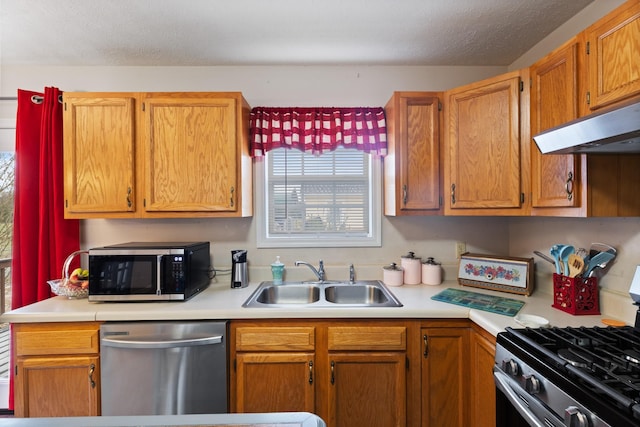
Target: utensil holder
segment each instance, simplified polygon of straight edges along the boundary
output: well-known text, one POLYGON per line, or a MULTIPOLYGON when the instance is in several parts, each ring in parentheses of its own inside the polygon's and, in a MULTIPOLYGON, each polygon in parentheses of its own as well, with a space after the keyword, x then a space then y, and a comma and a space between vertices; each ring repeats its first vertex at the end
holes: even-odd
POLYGON ((599 305, 599 293, 597 277, 584 278, 582 277, 570 277, 554 273, 553 276, 553 292, 554 300, 552 307, 566 312, 573 315, 596 315, 600 314, 599 305))

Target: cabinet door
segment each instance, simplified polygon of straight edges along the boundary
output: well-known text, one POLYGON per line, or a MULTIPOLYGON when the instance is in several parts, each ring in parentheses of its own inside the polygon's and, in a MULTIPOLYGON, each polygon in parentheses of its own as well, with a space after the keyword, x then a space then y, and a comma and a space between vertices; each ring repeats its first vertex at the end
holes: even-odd
POLYGON ((64 100, 64 180, 65 218, 84 218, 100 216, 132 216, 136 208, 135 201, 136 190, 135 169, 135 125, 134 98, 133 94, 99 93, 88 94, 64 93, 64 100))
POLYGON ((471 406, 471 410, 470 419, 473 420, 473 425, 477 427, 492 427, 496 426, 496 392, 493 374, 493 367, 495 363, 495 337, 491 337, 485 332, 476 331, 472 333, 471 346, 471 377, 472 385, 470 402, 471 406))
MULTIPOLYGON (((543 131, 574 119, 578 117, 578 69, 577 64, 578 42, 574 41, 533 65, 530 73, 532 81, 531 96, 531 135, 534 136, 543 131)), ((575 207, 580 206, 579 191, 581 187, 579 165, 580 157, 576 155, 543 155, 533 140, 531 144, 532 208, 575 207)), ((558 214, 555 210, 549 214, 558 214)), ((544 213, 543 210, 535 213, 544 213)))
POLYGON ((441 102, 437 93, 421 92, 396 92, 386 106, 388 137, 388 155, 384 158, 385 178, 385 215, 403 215, 440 213, 441 204, 440 129, 441 102))
POLYGON ((469 341, 469 333, 468 328, 423 328, 421 332, 423 341, 422 390, 422 426, 428 426, 432 427, 445 426, 452 427, 457 426, 462 427, 473 425, 468 418, 467 409, 469 402, 469 359, 468 355, 469 341))
POLYGON ((406 356, 404 352, 391 353, 363 352, 361 353, 330 353, 329 358, 328 427, 367 427, 371 426, 386 427, 406 427, 406 356))
POLYGON ((15 378, 15 416, 20 417, 51 417, 94 416, 100 415, 99 410, 99 401, 100 379, 98 356, 57 356, 55 357, 32 357, 22 358, 17 361, 17 370, 15 378))
POLYGON ((520 72, 513 72, 498 77, 451 90, 447 94, 447 139, 445 157, 445 191, 449 191, 449 200, 445 204, 445 214, 464 214, 463 209, 520 208, 521 204, 520 117, 520 72))
POLYGON ((168 96, 150 94, 144 101, 144 146, 146 174, 145 212, 236 212, 238 205, 238 167, 239 151, 237 129, 237 99, 202 95, 202 97, 175 94, 168 96))
POLYGON ((588 47, 590 108, 593 110, 625 98, 640 92, 640 1, 629 1, 597 22, 586 30, 588 47))
POLYGON ((315 390, 317 380, 315 370, 314 353, 237 353, 236 358, 236 393, 235 398, 236 406, 235 411, 240 413, 249 412, 277 412, 298 411, 315 412, 315 390))

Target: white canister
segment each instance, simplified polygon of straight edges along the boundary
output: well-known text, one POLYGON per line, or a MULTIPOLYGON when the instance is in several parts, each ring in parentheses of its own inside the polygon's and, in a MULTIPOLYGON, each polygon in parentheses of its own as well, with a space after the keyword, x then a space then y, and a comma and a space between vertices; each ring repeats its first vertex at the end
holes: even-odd
POLYGON ((385 285, 390 286, 403 286, 403 269, 397 266, 395 262, 390 265, 383 267, 383 281, 385 285))
POLYGON ((442 270, 440 264, 435 261, 433 257, 429 257, 422 265, 422 283, 426 285, 440 285, 442 282, 442 270))
POLYGON ((404 270, 404 283, 410 285, 415 285, 421 283, 421 258, 414 255, 414 252, 409 252, 408 254, 401 257, 401 265, 404 270))

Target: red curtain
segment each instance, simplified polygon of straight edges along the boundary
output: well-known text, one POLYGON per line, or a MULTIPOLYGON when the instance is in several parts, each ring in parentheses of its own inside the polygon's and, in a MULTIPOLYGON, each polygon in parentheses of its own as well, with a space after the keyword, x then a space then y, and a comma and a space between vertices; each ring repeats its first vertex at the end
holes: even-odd
MULTIPOLYGON (((63 264, 68 255, 79 249, 79 220, 64 220, 62 121, 62 105, 59 101, 62 93, 58 88, 45 88, 45 94, 18 89, 18 101, 16 131, 15 199, 11 272, 12 278, 12 310, 53 296, 46 280, 60 278, 63 264)), ((10 408, 13 408, 13 382, 11 383, 10 408)))
POLYGON ((257 107, 251 110, 250 121, 251 147, 251 155, 255 157, 263 156, 269 150, 282 147, 293 148, 318 155, 326 151, 334 151, 339 145, 349 148, 354 148, 370 153, 383 156, 387 151, 386 126, 384 109, 380 107, 372 108, 279 108, 257 107))

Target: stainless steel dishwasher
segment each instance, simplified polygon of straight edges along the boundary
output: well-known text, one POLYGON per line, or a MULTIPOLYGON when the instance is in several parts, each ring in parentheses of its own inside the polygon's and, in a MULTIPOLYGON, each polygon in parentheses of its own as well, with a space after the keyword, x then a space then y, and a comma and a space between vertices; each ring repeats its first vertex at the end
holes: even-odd
POLYGON ((157 415, 223 413, 228 412, 227 395, 227 352, 226 339, 227 321, 177 321, 173 322, 149 322, 105 323, 100 328, 101 350, 101 415, 157 415))

